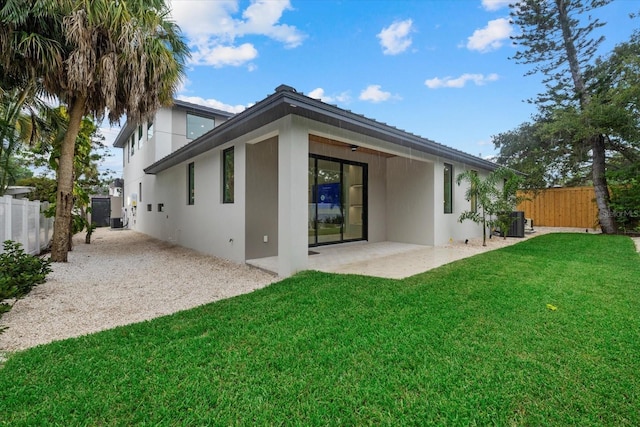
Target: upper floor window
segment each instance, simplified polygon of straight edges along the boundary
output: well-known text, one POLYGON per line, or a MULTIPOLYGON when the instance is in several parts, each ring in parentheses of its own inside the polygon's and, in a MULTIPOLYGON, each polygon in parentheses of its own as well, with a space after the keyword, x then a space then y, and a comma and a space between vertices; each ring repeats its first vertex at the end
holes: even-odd
POLYGON ((133 156, 135 152, 135 134, 132 134, 130 138, 130 156, 133 156))
POLYGON ((453 212, 453 165, 445 163, 444 166, 444 213, 448 214, 453 212))
POLYGON ((153 121, 148 121, 147 126, 147 140, 150 140, 153 136, 154 129, 153 126, 153 121))
POLYGON ((187 113, 187 124, 186 129, 187 135, 187 139, 195 139, 201 136, 207 132, 214 128, 214 118, 208 118, 187 113))

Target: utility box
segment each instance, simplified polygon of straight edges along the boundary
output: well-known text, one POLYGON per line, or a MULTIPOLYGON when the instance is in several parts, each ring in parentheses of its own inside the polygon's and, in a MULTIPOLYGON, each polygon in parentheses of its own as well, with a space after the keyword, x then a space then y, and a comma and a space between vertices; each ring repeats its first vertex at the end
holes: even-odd
POLYGON ((509 229, 507 233, 507 237, 517 237, 521 238, 525 237, 525 224, 524 211, 515 211, 510 213, 511 218, 512 222, 509 229))
POLYGON ((111 217, 111 228, 116 229, 123 228, 122 207, 123 199, 121 196, 110 196, 111 202, 110 207, 111 205, 110 219, 111 217))
POLYGON ((93 197, 91 200, 91 222, 95 224, 98 227, 108 227, 110 224, 110 218, 111 206, 109 197, 93 197))

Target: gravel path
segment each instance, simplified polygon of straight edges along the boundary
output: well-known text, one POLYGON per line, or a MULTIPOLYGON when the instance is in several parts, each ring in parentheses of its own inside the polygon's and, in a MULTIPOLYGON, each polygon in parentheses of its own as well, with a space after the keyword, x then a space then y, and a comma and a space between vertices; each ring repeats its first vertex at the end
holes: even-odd
POLYGON ((91 245, 84 244, 84 234, 76 236, 74 250, 69 253, 69 263, 53 263, 53 270, 46 283, 39 285, 25 298, 16 302, 12 310, 2 316, 0 326, 8 327, 0 336, 0 352, 19 350, 61 339, 79 336, 118 326, 150 319, 252 291, 263 287, 277 280, 274 276, 251 267, 233 263, 154 239, 135 231, 100 228, 94 232, 91 245))

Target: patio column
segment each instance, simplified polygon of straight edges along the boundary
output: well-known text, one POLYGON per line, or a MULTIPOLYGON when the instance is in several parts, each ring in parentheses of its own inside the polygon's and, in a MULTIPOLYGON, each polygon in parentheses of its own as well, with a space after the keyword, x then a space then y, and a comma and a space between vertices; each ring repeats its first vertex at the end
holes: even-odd
POLYGON ((308 132, 306 128, 300 125, 294 116, 290 116, 283 118, 279 128, 278 145, 278 274, 283 277, 289 276, 299 271, 306 269, 308 264, 308 132))

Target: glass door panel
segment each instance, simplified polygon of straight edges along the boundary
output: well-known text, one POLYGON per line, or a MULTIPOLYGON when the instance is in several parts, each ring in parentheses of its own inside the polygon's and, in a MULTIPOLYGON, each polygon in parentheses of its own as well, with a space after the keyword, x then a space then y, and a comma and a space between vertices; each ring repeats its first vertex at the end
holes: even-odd
POLYGON ((338 242, 342 240, 343 224, 344 219, 341 182, 342 178, 341 163, 329 160, 317 159, 317 184, 316 188, 317 222, 317 243, 323 243, 338 242))
POLYGON ((316 159, 311 157, 309 158, 308 201, 308 241, 309 245, 315 245, 317 242, 317 235, 316 231, 317 217, 316 190, 317 183, 316 180, 317 173, 316 172, 316 159))
POLYGON ((363 240, 367 238, 367 173, 366 164, 357 164, 343 160, 327 158, 311 155, 309 159, 308 204, 308 244, 312 246, 356 240, 363 240))
POLYGON ((344 164, 343 187, 343 194, 345 194, 345 212, 344 231, 343 240, 364 239, 363 229, 364 209, 364 174, 362 166, 350 164, 344 164))

